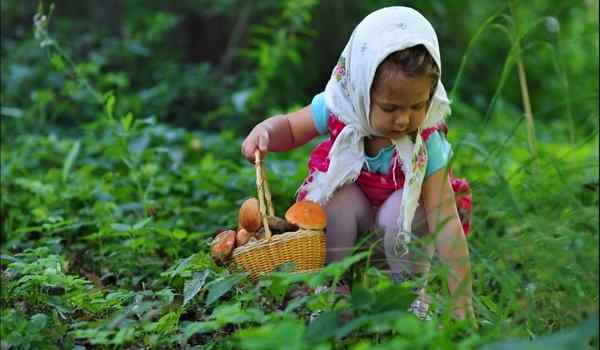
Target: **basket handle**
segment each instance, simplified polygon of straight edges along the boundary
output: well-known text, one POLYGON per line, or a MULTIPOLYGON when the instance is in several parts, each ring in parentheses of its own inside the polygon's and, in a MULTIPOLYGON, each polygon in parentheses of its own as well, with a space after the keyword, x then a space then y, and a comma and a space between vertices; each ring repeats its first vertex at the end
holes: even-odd
POLYGON ((274 209, 272 203, 271 194, 268 185, 266 175, 263 168, 259 150, 255 150, 255 155, 256 179, 257 188, 257 192, 259 201, 259 207, 263 224, 265 231, 265 236, 266 240, 270 240, 271 236, 271 232, 268 223, 267 215, 274 216, 274 209))

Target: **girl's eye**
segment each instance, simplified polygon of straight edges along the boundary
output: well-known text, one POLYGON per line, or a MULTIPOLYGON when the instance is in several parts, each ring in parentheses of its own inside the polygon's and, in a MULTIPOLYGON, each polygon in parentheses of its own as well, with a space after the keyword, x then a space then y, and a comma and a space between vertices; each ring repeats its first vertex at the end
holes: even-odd
POLYGON ((382 107, 380 108, 385 112, 389 113, 395 111, 396 109, 396 107, 391 107, 393 108, 387 107, 388 108, 382 107))
POLYGON ((425 106, 425 104, 418 104, 420 105, 413 106, 412 109, 415 110, 420 110, 424 108, 425 106))

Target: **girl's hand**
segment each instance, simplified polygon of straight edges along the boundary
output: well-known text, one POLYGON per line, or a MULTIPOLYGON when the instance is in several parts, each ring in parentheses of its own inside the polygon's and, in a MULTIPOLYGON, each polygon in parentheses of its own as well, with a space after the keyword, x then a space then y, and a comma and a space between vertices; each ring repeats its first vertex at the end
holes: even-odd
POLYGON ((243 142, 241 146, 241 151, 245 158, 253 164, 255 160, 255 151, 258 149, 261 153, 261 159, 263 159, 269 149, 270 136, 268 131, 266 127, 261 123, 256 125, 250 133, 243 142))
POLYGON ((267 152, 281 152, 290 150, 296 148, 305 144, 318 135, 316 128, 313 121, 310 105, 295 112, 283 115, 278 115, 271 117, 256 125, 243 142, 241 146, 241 152, 250 162, 254 163, 254 157, 256 149, 261 152, 261 159, 263 159, 267 152))
POLYGON ((426 178, 422 190, 423 201, 427 214, 427 221, 430 232, 439 232, 435 238, 438 254, 443 263, 449 267, 448 282, 448 288, 451 295, 456 296, 456 303, 454 307, 454 315, 460 320, 469 319, 475 327, 477 327, 472 306, 472 295, 471 272, 468 247, 457 211, 454 194, 446 169, 441 169, 426 178))

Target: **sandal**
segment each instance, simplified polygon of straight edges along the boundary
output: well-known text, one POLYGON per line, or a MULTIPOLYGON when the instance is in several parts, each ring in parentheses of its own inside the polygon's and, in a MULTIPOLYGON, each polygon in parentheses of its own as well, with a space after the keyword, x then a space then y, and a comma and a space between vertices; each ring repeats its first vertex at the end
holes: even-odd
MULTIPOLYGON (((414 300, 409 307, 408 311, 414 314, 418 319, 428 321, 432 319, 431 314, 429 311, 430 303, 429 299, 425 293, 424 288, 416 288, 413 290, 417 296, 414 300)), ((390 276, 394 284, 402 283, 410 279, 410 275, 405 272, 398 273, 390 273, 390 276)))
POLYGON ((429 312, 429 302, 424 299, 426 299, 420 292, 419 295, 411 304, 408 310, 414 314, 417 318, 421 320, 428 321, 432 319, 431 315, 429 312))

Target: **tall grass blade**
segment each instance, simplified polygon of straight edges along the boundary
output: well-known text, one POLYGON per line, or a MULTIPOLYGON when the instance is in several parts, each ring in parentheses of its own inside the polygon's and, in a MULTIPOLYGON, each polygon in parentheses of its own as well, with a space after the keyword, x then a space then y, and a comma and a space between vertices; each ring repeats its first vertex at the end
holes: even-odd
POLYGON ((69 175, 71 169, 76 158, 79 153, 80 149, 80 142, 78 139, 73 145, 70 150, 68 155, 67 156, 63 165, 62 176, 63 183, 65 181, 66 181, 69 175))
POLYGON ((472 49, 475 43, 487 28, 501 15, 504 10, 504 7, 500 7, 494 14, 486 19, 479 27, 469 42, 461 61, 454 85, 450 94, 450 100, 453 100, 456 95, 459 86, 463 75, 466 64, 467 59, 470 55, 472 49))
POLYGON ((522 37, 518 35, 519 30, 517 16, 517 10, 515 2, 511 1, 510 11, 515 18, 514 22, 514 29, 517 34, 515 36, 514 44, 516 51, 516 60, 518 71, 518 75, 521 91, 521 93, 525 115, 527 122, 527 127, 528 143, 535 167, 535 159, 537 159, 537 151, 535 131, 532 111, 525 69, 522 59, 521 42, 522 37))

